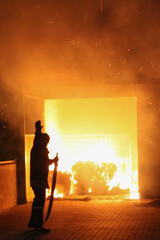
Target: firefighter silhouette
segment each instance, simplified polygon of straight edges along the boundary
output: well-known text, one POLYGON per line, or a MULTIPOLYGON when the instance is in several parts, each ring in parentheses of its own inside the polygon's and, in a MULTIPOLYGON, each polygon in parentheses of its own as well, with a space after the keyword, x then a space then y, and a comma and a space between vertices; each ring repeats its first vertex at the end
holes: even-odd
POLYGON ((41 130, 43 126, 41 126, 41 122, 37 121, 35 124, 36 131, 32 149, 31 148, 30 163, 30 184, 34 193, 35 197, 32 204, 32 210, 30 220, 28 226, 30 228, 34 228, 35 230, 39 230, 45 233, 49 232, 50 230, 43 227, 43 212, 45 201, 45 192, 46 188, 49 188, 48 183, 48 179, 49 165, 53 163, 58 163, 58 159, 57 155, 54 159, 50 160, 48 156, 49 152, 47 148, 47 144, 49 143, 50 138, 48 134, 46 133, 42 133, 41 130))

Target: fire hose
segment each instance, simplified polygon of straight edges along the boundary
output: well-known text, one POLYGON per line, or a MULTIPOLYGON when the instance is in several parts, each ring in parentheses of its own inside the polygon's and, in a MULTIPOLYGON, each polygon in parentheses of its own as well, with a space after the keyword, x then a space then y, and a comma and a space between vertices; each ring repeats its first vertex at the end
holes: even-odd
POLYGON ((54 199, 54 193, 56 184, 57 174, 57 168, 58 164, 56 161, 53 173, 52 182, 51 190, 51 194, 49 203, 47 212, 45 220, 43 224, 47 221, 50 215, 54 199))

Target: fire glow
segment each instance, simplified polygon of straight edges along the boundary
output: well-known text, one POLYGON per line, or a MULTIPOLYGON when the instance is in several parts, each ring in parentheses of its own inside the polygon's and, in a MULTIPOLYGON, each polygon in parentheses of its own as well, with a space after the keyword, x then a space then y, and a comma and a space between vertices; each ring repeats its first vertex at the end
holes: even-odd
MULTIPOLYGON (((131 106, 132 102, 135 107, 135 100, 131 98, 131 103, 128 99, 123 100, 118 114, 121 114, 119 120, 113 120, 115 123, 114 127, 117 128, 118 122, 121 129, 123 124, 124 133, 118 134, 108 134, 104 126, 104 133, 97 133, 97 130, 93 126, 93 121, 96 121, 96 127, 99 121, 102 125, 102 120, 100 119, 101 111, 97 111, 99 115, 96 120, 90 118, 96 110, 96 99, 95 99, 89 103, 94 105, 94 109, 88 108, 88 113, 84 107, 82 112, 81 106, 85 106, 83 101, 81 99, 75 100, 47 100, 45 104, 45 121, 46 131, 50 136, 50 142, 48 146, 51 159, 58 153, 59 154, 58 179, 55 197, 62 197, 76 195, 117 195, 122 194, 130 198, 135 199, 139 198, 138 187, 138 178, 137 159, 132 158, 136 156, 135 149, 132 149, 135 144, 133 143, 137 136, 128 135, 127 132, 131 125, 131 123, 123 122, 124 109, 131 106), (61 184, 64 181, 68 181, 68 192, 64 193, 61 184), (91 122, 90 126, 87 121, 89 118, 91 122), (68 121, 69 117, 71 122, 69 127, 68 121), (79 121, 76 125, 76 118, 79 121), (89 117, 84 119, 84 115, 89 117), (68 130, 73 134, 68 134, 68 130), (84 123, 81 126, 80 122, 84 123), (75 110, 77 106, 77 112, 75 110), (62 127, 62 121, 64 125, 62 127)), ((117 112, 117 105, 113 106, 115 104, 114 99, 109 103, 107 99, 102 99, 108 109, 107 113, 114 107, 117 112), (108 107, 112 102, 112 107, 108 107)), ((104 119, 105 127, 108 120, 108 124, 112 128, 111 124, 112 120, 104 119)), ((117 114, 117 113, 110 113, 110 118, 117 114)), ((105 111, 103 110, 102 118, 105 118, 105 111)), ((129 116, 127 121, 129 122, 133 116, 129 116)), ((53 170, 54 166, 52 164, 49 170, 53 170)), ((100 104, 101 108, 104 108, 104 105, 100 104)), ((135 127, 137 123, 132 123, 135 127)), ((122 101, 118 99, 117 103, 122 101)), ((135 111, 133 107, 131 111, 135 111)))

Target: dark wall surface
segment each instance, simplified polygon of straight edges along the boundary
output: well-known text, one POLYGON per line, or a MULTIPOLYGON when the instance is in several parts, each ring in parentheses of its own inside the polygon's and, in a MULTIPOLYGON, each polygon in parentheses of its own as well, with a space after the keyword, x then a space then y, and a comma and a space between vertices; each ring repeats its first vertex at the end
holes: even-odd
POLYGON ((160 197, 160 146, 159 148, 160 140, 160 101, 159 97, 160 87, 159 85, 146 85, 139 91, 138 110, 138 142, 139 164, 139 183, 140 193, 141 197, 160 197))
POLYGON ((14 161, 6 161, 2 162, 1 160, 0 165, 0 185, 1 189, 0 202, 0 212, 2 212, 16 205, 17 203, 17 187, 16 168, 16 162, 14 161))
POLYGON ((0 90, 0 146, 1 144, 0 153, 0 161, 11 160, 15 159, 17 163, 17 199, 18 203, 23 203, 26 201, 25 184, 25 163, 24 156, 25 152, 24 147, 24 112, 23 95, 19 91, 15 90, 12 88, 5 88, 7 87, 1 85, 0 90))

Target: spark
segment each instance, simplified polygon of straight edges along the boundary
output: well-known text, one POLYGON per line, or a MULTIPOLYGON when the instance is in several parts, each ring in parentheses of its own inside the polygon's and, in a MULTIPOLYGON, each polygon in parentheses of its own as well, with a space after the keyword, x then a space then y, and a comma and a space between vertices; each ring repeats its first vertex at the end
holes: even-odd
POLYGON ((80 44, 80 41, 70 40, 72 41, 69 41, 70 44, 80 44))
POLYGON ((138 9, 134 9, 134 11, 138 14, 139 14, 139 10, 138 9))
POLYGON ((21 15, 23 16, 27 16, 24 10, 21 10, 21 15))

